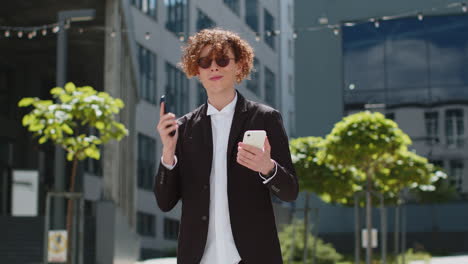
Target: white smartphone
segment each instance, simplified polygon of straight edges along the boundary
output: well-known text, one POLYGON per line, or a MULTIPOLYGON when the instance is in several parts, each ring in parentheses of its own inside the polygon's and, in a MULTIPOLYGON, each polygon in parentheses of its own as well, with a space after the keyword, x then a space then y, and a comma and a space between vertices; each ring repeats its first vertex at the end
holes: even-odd
POLYGON ((249 130, 244 133, 243 142, 244 143, 258 148, 263 149, 266 136, 266 131, 264 130, 249 130))

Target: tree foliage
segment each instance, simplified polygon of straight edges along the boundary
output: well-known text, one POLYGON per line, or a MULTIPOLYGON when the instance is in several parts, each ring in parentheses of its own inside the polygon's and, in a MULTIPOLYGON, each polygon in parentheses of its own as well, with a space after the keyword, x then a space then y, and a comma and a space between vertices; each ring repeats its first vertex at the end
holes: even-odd
MULTIPOLYGON (((304 225, 302 220, 296 220, 291 224, 284 226, 283 230, 279 234, 282 254, 284 263, 298 264, 302 264, 304 247, 304 225), (288 262, 292 255, 292 262, 288 262)), ((317 264, 334 264, 341 260, 344 257, 335 250, 332 244, 326 243, 318 237, 316 248, 317 264)), ((312 261, 315 238, 312 234, 308 233, 308 241, 311 242, 307 244, 308 258, 308 263, 312 263, 312 261)))
POLYGON ((115 117, 125 105, 121 99, 111 97, 108 93, 102 92, 98 92, 89 86, 77 87, 72 83, 67 83, 64 88, 58 87, 53 88, 50 92, 55 100, 41 100, 38 98, 27 97, 20 100, 18 104, 19 107, 33 107, 32 111, 25 115, 22 120, 22 124, 37 137, 40 144, 46 143, 49 140, 65 149, 67 153, 67 158, 70 162, 75 158, 82 160, 86 158, 100 159, 100 154, 99 145, 104 144, 112 139, 120 140, 129 133, 123 124, 115 120, 115 117), (88 126, 96 128, 99 136, 94 135, 90 135, 88 126))
POLYGON ((367 177, 371 177, 371 190, 383 193, 386 204, 395 204, 398 200, 398 196, 404 188, 412 189, 419 193, 419 197, 425 197, 438 186, 435 182, 439 182, 447 176, 426 159, 407 149, 412 140, 397 125, 394 121, 386 118, 380 113, 373 113, 366 111, 347 116, 336 124, 332 131, 325 138, 311 137, 293 139, 290 144, 293 161, 298 174, 302 190, 311 191, 320 196, 324 201, 349 205, 353 205, 355 193, 365 189, 367 177))

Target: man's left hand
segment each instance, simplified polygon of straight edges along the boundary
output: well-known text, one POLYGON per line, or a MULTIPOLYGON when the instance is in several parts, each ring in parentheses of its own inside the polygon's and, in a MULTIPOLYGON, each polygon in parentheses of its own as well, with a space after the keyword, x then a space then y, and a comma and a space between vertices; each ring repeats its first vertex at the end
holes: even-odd
POLYGON ((242 165, 254 171, 259 172, 264 175, 269 175, 273 171, 275 164, 271 157, 271 147, 269 143, 268 139, 266 137, 263 150, 253 146, 245 144, 241 142, 238 143, 238 147, 237 162, 242 165))

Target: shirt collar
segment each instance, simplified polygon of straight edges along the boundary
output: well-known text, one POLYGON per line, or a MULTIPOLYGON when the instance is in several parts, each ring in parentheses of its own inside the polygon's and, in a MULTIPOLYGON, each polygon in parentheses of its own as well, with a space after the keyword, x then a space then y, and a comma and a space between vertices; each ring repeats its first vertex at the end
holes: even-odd
POLYGON ((238 97, 236 91, 235 97, 233 100, 220 111, 219 111, 213 106, 208 102, 208 106, 207 113, 208 116, 216 114, 230 114, 234 113, 238 97))

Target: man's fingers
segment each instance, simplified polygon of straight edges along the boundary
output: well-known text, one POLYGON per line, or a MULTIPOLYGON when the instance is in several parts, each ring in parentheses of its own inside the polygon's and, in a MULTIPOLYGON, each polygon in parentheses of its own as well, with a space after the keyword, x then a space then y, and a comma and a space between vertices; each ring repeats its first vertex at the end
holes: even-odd
POLYGON ((241 148, 239 148, 238 154, 246 159, 253 160, 256 158, 256 155, 253 154, 241 148))
POLYGON ((252 163, 248 161, 244 158, 240 156, 237 157, 237 162, 242 165, 250 169, 255 170, 253 167, 254 163, 253 165, 252 163))
POLYGON ((241 143, 241 147, 245 150, 253 154, 258 155, 262 154, 262 150, 261 149, 247 144, 241 143))
POLYGON ((177 124, 175 120, 167 119, 169 120, 164 120, 159 123, 158 128, 159 129, 163 129, 169 126, 171 126, 177 124))
POLYGON ((162 102, 160 105, 160 117, 162 117, 164 115, 165 103, 166 102, 162 102))
POLYGON ((167 135, 172 132, 172 131, 177 130, 178 126, 177 124, 172 124, 174 125, 171 125, 161 129, 160 131, 161 135, 167 135))

